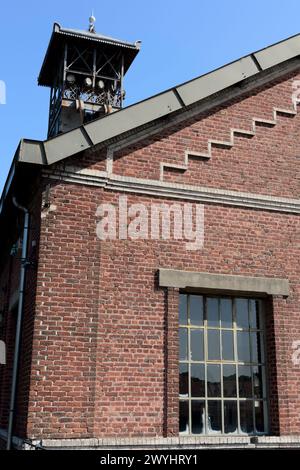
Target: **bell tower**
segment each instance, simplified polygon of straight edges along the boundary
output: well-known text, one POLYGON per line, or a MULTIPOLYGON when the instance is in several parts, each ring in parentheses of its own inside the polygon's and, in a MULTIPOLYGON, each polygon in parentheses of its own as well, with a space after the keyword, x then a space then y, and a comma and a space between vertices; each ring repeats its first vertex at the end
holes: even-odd
POLYGON ((62 28, 59 24, 55 23, 50 41, 38 79, 38 85, 50 87, 50 102, 48 132, 49 138, 73 129, 88 121, 120 109, 125 98, 125 92, 123 84, 124 76, 138 53, 141 45, 141 41, 131 43, 98 34, 95 30, 95 18, 92 14, 89 20, 89 30, 85 31, 62 28))

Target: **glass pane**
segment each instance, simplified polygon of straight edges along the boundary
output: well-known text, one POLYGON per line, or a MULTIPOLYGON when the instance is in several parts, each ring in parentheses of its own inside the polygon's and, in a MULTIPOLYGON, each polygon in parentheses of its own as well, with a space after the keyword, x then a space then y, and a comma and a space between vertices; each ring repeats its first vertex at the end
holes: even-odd
POLYGON ((253 379, 254 393, 254 397, 257 398, 262 398, 263 396, 263 392, 262 373, 262 367, 255 366, 254 368, 253 366, 253 379))
POLYGON ((264 409, 263 402, 261 401, 255 401, 255 405, 254 403, 255 409, 255 417, 256 431, 257 433, 261 433, 265 432, 264 421, 264 409))
POLYGON ((179 404, 179 432, 182 433, 188 433, 189 431, 189 412, 188 401, 180 401, 179 404))
POLYGON ((190 295, 190 324, 195 325, 203 326, 203 298, 202 296, 190 295))
POLYGON ((207 316, 208 326, 213 327, 219 326, 218 304, 218 299, 216 298, 207 298, 207 316))
POLYGON ((187 325, 187 295, 185 294, 180 294, 179 297, 179 324, 187 325))
POLYGON ((232 320, 232 300, 230 299, 220 299, 220 310, 221 322, 221 326, 225 328, 231 328, 233 327, 232 320))
POLYGON ((237 418, 237 402, 235 401, 224 401, 224 432, 227 433, 235 433, 235 435, 238 431, 237 418))
POLYGON ((205 397, 205 365, 203 364, 192 364, 191 367, 191 396, 194 397, 205 397))
POLYGON ((233 361, 234 359, 234 347, 233 332, 231 331, 222 331, 222 359, 224 360, 228 360, 233 361))
POLYGON ((223 391, 224 397, 236 397, 237 393, 236 386, 236 366, 234 365, 223 365, 223 391))
POLYGON ((194 401, 194 399, 191 403, 192 426, 192 433, 195 434, 204 434, 205 432, 205 402, 203 401, 194 401))
POLYGON ((208 365, 207 366, 207 393, 208 397, 221 397, 221 379, 220 372, 221 374, 221 369, 220 365, 216 364, 210 364, 208 365))
POLYGON ((249 366, 238 366, 238 371, 239 375, 238 380, 239 378, 239 396, 242 398, 248 398, 252 397, 252 386, 251 367, 249 366))
POLYGON ((250 362, 250 350, 249 333, 247 332, 237 332, 237 337, 238 357, 238 361, 243 362, 250 362))
POLYGON ((191 360, 196 361, 203 361, 204 359, 204 334, 203 330, 193 329, 190 330, 191 342, 191 360))
POLYGON ((180 352, 179 375, 179 426, 181 434, 209 435, 232 434, 260 434, 265 432, 264 414, 266 403, 264 376, 265 371, 263 346, 264 332, 260 323, 260 315, 262 303, 260 299, 206 297, 201 295, 180 294, 179 305, 179 346, 180 352))
POLYGON ((256 363, 260 363, 262 362, 261 345, 260 337, 261 333, 252 332, 251 334, 250 332, 251 348, 251 361, 256 363))
POLYGON ((188 396, 188 364, 184 363, 185 364, 181 363, 179 365, 179 392, 180 396, 188 396))
POLYGON ((180 328, 179 331, 179 359, 182 360, 187 360, 187 329, 185 328, 180 328))
POLYGON ((220 358, 220 331, 218 330, 207 330, 208 346, 208 360, 219 360, 220 358))
POLYGON ((249 328, 248 311, 248 299, 236 299, 236 320, 237 328, 241 328, 245 329, 249 328))
POLYGON ((208 424, 207 422, 208 427, 207 432, 210 434, 217 433, 221 433, 222 431, 221 416, 221 401, 208 401, 208 424))
POLYGON ((253 433, 253 402, 251 401, 241 401, 240 404, 240 419, 241 433, 245 433, 248 434, 253 433))
POLYGON ((261 328, 260 327, 259 320, 259 301, 252 299, 249 302, 250 311, 249 309, 250 328, 257 329, 261 328))

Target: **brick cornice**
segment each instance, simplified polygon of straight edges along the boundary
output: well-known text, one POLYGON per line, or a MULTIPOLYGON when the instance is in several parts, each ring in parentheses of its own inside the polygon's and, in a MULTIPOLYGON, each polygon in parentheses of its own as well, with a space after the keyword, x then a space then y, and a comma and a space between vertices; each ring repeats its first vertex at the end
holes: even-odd
POLYGON ((296 199, 234 191, 215 188, 186 185, 155 180, 121 176, 95 170, 84 170, 74 167, 67 167, 64 169, 47 169, 43 170, 43 176, 51 179, 78 184, 97 187, 101 187, 118 192, 119 191, 152 196, 192 201, 196 203, 208 203, 219 204, 287 213, 300 214, 300 200, 296 199))

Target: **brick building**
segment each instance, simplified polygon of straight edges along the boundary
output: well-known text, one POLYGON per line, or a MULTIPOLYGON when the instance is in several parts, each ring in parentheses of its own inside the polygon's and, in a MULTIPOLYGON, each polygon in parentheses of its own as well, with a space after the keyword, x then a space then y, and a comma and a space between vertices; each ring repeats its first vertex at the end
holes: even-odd
POLYGON ((123 77, 140 49, 140 43, 127 43, 96 34, 91 23, 89 32, 68 30, 55 25, 38 83, 51 87, 51 96, 48 139, 44 141, 21 140, 2 195, 0 207, 0 244, 1 262, 0 285, 0 339, 6 343, 6 365, 0 365, 0 438, 18 447, 38 445, 48 448, 221 446, 228 447, 300 446, 300 369, 298 352, 300 336, 299 284, 300 270, 299 190, 300 120, 297 107, 300 73, 300 34, 127 108, 122 108, 124 96, 123 77), (188 245, 198 229, 202 234, 197 247, 188 245), (162 236, 162 229, 168 215, 171 228, 168 236, 162 236), (187 224, 183 235, 176 233, 176 220, 187 224), (161 213, 153 224, 154 206, 161 213))

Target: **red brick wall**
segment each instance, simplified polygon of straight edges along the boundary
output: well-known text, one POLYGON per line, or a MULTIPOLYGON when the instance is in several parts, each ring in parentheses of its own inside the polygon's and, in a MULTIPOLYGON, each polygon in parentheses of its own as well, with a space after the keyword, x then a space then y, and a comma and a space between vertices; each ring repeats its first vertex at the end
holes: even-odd
MULTIPOLYGON (((41 194, 39 190, 29 206, 30 214, 29 236, 28 243, 28 258, 29 264, 26 270, 24 305, 23 320, 20 353, 17 398, 15 409, 14 431, 17 436, 26 437, 27 427, 28 398, 31 376, 31 362, 33 329, 34 325, 35 303, 36 281, 40 223, 41 205, 41 194)), ((7 362, 5 366, 0 366, 0 427, 7 429, 11 387, 12 370, 15 344, 15 336, 17 317, 17 304, 10 308, 11 299, 19 288, 22 248, 20 242, 18 251, 12 256, 10 252, 12 246, 18 239, 22 242, 24 220, 22 211, 16 211, 17 219, 14 236, 6 254, 1 255, 2 266, 0 284, 0 307, 4 312, 4 327, 2 331, 2 338, 7 346, 7 362)))
MULTIPOLYGON (((187 252, 182 241, 137 241, 123 240, 100 242, 96 235, 96 207, 103 202, 118 203, 119 194, 99 188, 60 182, 52 182, 50 192, 51 209, 42 212, 37 288, 36 292, 27 423, 27 436, 56 438, 89 437, 178 435, 178 358, 177 319, 178 291, 159 289, 157 278, 158 267, 216 273, 289 278, 291 291, 288 299, 277 297, 268 300, 267 327, 267 348, 271 433, 300 434, 300 367, 292 365, 292 341, 300 338, 299 301, 299 217, 295 215, 211 204, 205 205, 205 241, 203 250, 187 252)), ((192 161, 190 168, 184 174, 166 172, 166 180, 263 194, 299 197, 298 159, 299 155, 299 117, 282 116, 274 128, 261 126, 253 139, 236 138, 236 145, 230 150, 214 149, 211 161, 192 161)), ((275 83, 242 100, 237 100, 209 114, 201 116, 119 153, 114 164, 114 173, 135 177, 158 178, 160 161, 182 163, 184 150, 206 151, 208 138, 228 139, 231 126, 250 129, 252 117, 272 118, 272 106, 291 108, 292 79, 297 75, 275 83)), ((71 164, 104 170, 104 152, 100 151, 97 163, 97 152, 72 158, 71 164)), ((129 195, 129 203, 143 202, 148 208, 151 202, 159 202, 159 198, 129 195)))
POLYGON ((95 237, 95 218, 96 204, 95 197, 97 190, 69 185, 64 186, 59 184, 53 186, 50 196, 52 204, 58 206, 55 211, 43 211, 41 225, 41 233, 35 320, 35 331, 33 342, 31 388, 29 400, 28 435, 51 436, 91 436, 93 432, 95 385, 96 352, 99 330, 98 318, 99 314, 100 264, 100 246, 95 237))
MULTIPOLYGON (((158 287, 156 274, 159 267, 196 271, 289 278, 292 291, 288 299, 275 298, 268 309, 268 352, 272 433, 300 433, 298 414, 290 419, 300 405, 297 393, 300 383, 300 374, 291 364, 291 341, 299 337, 299 269, 296 239, 299 233, 299 218, 292 215, 212 205, 205 206, 205 245, 203 250, 188 253, 181 241, 126 241, 100 242, 96 236, 96 206, 102 202, 118 203, 118 194, 98 189, 69 184, 58 184, 51 188, 51 201, 57 208, 42 219, 38 290, 37 295, 28 431, 34 437, 149 436, 177 434, 177 396, 178 392, 177 363, 177 291, 167 293, 158 287)), ((132 195, 127 202, 142 202, 147 206, 158 199, 132 195)))

